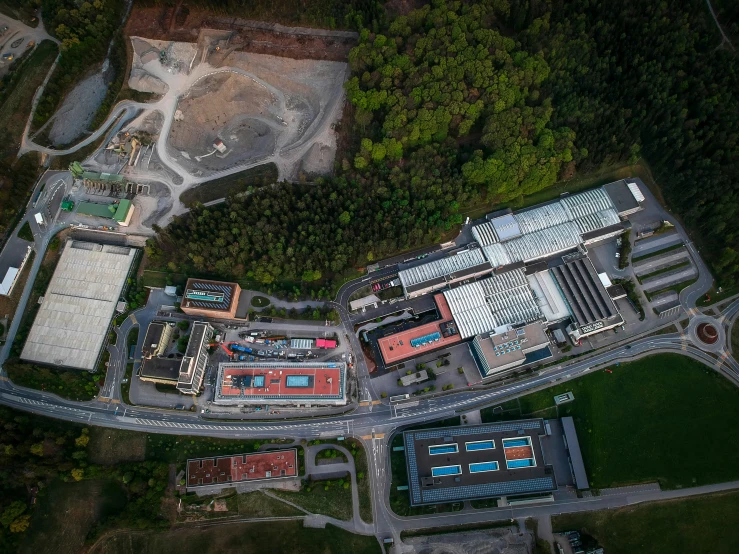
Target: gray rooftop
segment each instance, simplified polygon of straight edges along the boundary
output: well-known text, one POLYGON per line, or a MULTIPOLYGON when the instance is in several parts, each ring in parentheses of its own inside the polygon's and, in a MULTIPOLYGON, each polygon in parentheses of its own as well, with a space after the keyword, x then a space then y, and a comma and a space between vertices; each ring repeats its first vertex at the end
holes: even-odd
POLYGON ((571 417, 562 417, 561 420, 575 480, 576 487, 581 490, 590 488, 578 440, 573 418, 571 417))
POLYGON ((625 180, 622 180, 607 184, 603 187, 616 209, 620 213, 629 212, 639 208, 640 204, 634 196, 625 180))
POLYGON ((93 370, 135 254, 136 249, 70 240, 65 247, 23 349, 21 359, 58 366, 93 370))
POLYGON ((539 436, 545 433, 543 419, 533 419, 481 425, 405 431, 404 435, 410 499, 412 505, 420 505, 510 495, 547 492, 557 489, 556 481, 550 467, 545 466, 539 436), (530 447, 518 447, 529 451, 512 454, 511 450, 504 448, 503 440, 528 438, 530 447), (436 468, 457 465, 461 467, 461 474, 434 476, 431 468, 436 468), (509 469, 507 462, 529 456, 535 465, 509 469), (470 464, 497 462, 497 469, 472 473, 470 464), (456 445, 456 452, 432 454, 430 448, 438 445, 456 445), (469 449, 467 443, 478 443, 492 440, 493 448, 469 449))

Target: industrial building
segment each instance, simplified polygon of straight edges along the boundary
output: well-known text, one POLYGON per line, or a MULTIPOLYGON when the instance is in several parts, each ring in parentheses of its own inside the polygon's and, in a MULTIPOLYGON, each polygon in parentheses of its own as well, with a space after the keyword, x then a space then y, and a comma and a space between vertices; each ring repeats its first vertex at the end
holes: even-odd
POLYGON ((66 243, 44 297, 21 354, 23 360, 63 367, 79 368, 94 371, 113 316, 122 293, 136 253, 134 248, 107 245, 73 240, 66 243))
POLYGON ((10 296, 17 282, 19 276, 23 270, 32 250, 31 245, 24 249, 20 248, 16 249, 6 249, 4 260, 4 266, 0 271, 0 275, 2 275, 2 280, 0 283, 0 295, 10 296))
POLYGON ((211 458, 189 459, 187 463, 187 472, 186 481, 188 489, 203 486, 222 484, 230 484, 260 480, 298 477, 298 467, 299 467, 296 448, 282 450, 272 450, 250 454, 243 454, 211 458))
POLYGON ((547 433, 544 421, 540 418, 491 424, 405 431, 403 435, 405 448, 410 502, 412 506, 456 502, 478 499, 552 492, 558 488, 553 469, 544 458, 541 440, 547 433))
POLYGON ((473 248, 418 266, 403 270, 398 273, 406 298, 409 299, 438 290, 452 284, 479 277, 492 272, 493 268, 485 258, 481 250, 477 248, 473 248))
POLYGON ((221 405, 284 405, 309 407, 320 406, 343 406, 347 403, 346 382, 346 364, 341 362, 320 363, 316 362, 226 362, 219 365, 214 403, 221 405))
POLYGON ((187 282, 181 304, 182 311, 189 315, 221 319, 235 319, 241 288, 237 283, 232 283, 190 278, 187 282))
POLYGON ((413 327, 377 339, 377 345, 386 366, 394 365, 406 360, 444 348, 448 347, 461 342, 462 338, 459 333, 448 304, 443 294, 436 294, 434 297, 439 317, 436 321, 413 327))
POLYGON ((624 324, 623 319, 601 281, 590 259, 580 253, 564 258, 550 269, 559 288, 567 302, 574 320, 568 328, 568 332, 574 341, 578 341, 585 337, 624 324))
POLYGON ((80 202, 77 207, 77 214, 87 215, 109 219, 113 219, 121 226, 129 226, 134 212, 134 207, 130 200, 126 199, 121 200, 110 204, 106 204, 87 202, 80 202))
POLYGON ((499 376, 521 366, 541 361, 552 356, 549 340, 541 323, 537 322, 514 329, 493 334, 476 336, 469 345, 473 357, 484 379, 499 376))

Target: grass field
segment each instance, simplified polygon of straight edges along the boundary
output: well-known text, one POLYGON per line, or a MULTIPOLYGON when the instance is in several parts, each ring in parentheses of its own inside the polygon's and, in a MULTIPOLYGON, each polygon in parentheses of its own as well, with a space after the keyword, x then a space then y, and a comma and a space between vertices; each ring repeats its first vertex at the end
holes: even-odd
POLYGON ((357 479, 360 518, 367 523, 373 523, 372 504, 372 499, 370 487, 370 480, 367 459, 367 454, 363 446, 359 441, 352 439, 347 439, 347 445, 356 448, 356 454, 353 455, 357 479))
POLYGON ((76 554, 82 550, 88 533, 93 526, 110 515, 121 510, 126 504, 125 492, 117 483, 110 481, 89 480, 76 483, 67 483, 57 482, 51 485, 33 515, 31 525, 24 541, 18 550, 19 554, 76 554))
POLYGON ((31 109, 34 92, 42 83, 58 53, 58 48, 53 42, 46 40, 40 43, 35 50, 27 59, 16 62, 21 64, 9 85, 10 91, 0 106, 0 128, 6 140, 2 141, 4 146, 0 149, 0 158, 16 152, 31 109))
POLYGON ((205 203, 222 198, 226 198, 235 194, 246 191, 251 187, 258 188, 276 182, 278 174, 275 164, 269 163, 225 177, 213 180, 194 188, 189 189, 182 193, 180 199, 184 205, 190 205, 195 202, 205 203))
POLYGON ((739 479, 739 428, 728 423, 739 419, 739 391, 726 379, 694 360, 679 355, 661 354, 619 366, 611 365, 612 374, 600 370, 582 378, 522 397, 518 400, 519 409, 508 403, 508 411, 495 415, 491 408, 482 410, 483 422, 534 416, 539 417, 574 416, 580 444, 591 485, 600 488, 656 481, 664 488, 678 488, 739 479), (552 396, 572 390, 576 401, 555 408, 552 396), (696 448, 698 439, 702 447, 696 448))
POLYGON ((33 233, 27 220, 17 233, 18 237, 27 241, 32 242, 34 241, 33 233))
POLYGON ((295 492, 273 489, 272 494, 293 503, 314 514, 322 514, 342 520, 352 520, 352 503, 350 478, 348 474, 343 483, 349 483, 349 487, 344 487, 339 480, 309 482, 299 492, 295 492))
POLYGON ((278 517, 301 516, 305 513, 296 508, 278 500, 270 497, 260 491, 238 494, 238 512, 241 517, 278 517))
POLYGON ((739 526, 728 523, 739 513, 739 493, 728 493, 667 502, 653 503, 631 507, 603 511, 561 515, 551 519, 554 532, 574 529, 582 531, 595 538, 608 554, 692 554, 696 553, 729 554, 739 552, 739 526))
POLYGON ((734 324, 732 325, 731 332, 730 342, 732 351, 736 352, 739 348, 739 320, 735 320, 734 324))
POLYGON ((260 308, 268 306, 270 303, 269 299, 265 297, 261 296, 254 296, 251 300, 251 304, 252 306, 260 308))
POLYGON ((220 554, 226 552, 242 552, 252 554, 274 554, 278 553, 305 554, 378 554, 382 552, 376 538, 356 535, 330 525, 323 529, 304 528, 301 521, 288 521, 284 522, 234 524, 207 528, 187 527, 162 533, 144 533, 135 531, 114 535, 97 545, 89 554, 135 554, 173 552, 180 554, 220 554))
POLYGON ((89 449, 90 462, 96 464, 115 464, 120 462, 143 461, 146 457, 146 434, 133 431, 93 426, 90 431, 90 445, 89 449))

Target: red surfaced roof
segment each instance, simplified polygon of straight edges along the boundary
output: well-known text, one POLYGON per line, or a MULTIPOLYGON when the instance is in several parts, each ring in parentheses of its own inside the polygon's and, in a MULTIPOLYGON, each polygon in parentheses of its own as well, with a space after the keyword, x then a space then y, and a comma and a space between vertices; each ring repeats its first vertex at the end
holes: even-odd
POLYGON ((452 321, 452 316, 447 302, 443 294, 438 294, 434 296, 441 319, 425 325, 404 331, 379 339, 378 344, 386 364, 393 364, 409 358, 421 355, 425 352, 452 345, 461 341, 461 337, 458 333, 445 338, 441 333, 440 324, 452 321), (428 335, 437 332, 441 335, 439 340, 416 347, 411 346, 411 340, 428 335))
POLYGON ((223 371, 223 380, 220 384, 220 391, 222 395, 233 395, 238 396, 243 391, 244 396, 283 395, 318 396, 333 396, 341 394, 341 368, 327 368, 323 367, 315 368, 233 368, 225 367, 223 371), (256 388, 241 388, 233 386, 233 377, 241 377, 244 376, 264 376, 264 386, 256 388), (308 377, 309 387, 287 387, 287 376, 303 376, 308 377))
POLYGON ((206 459, 188 460, 188 485, 193 486, 218 483, 246 481, 250 480, 293 476, 297 475, 297 467, 295 449, 278 451, 206 459))

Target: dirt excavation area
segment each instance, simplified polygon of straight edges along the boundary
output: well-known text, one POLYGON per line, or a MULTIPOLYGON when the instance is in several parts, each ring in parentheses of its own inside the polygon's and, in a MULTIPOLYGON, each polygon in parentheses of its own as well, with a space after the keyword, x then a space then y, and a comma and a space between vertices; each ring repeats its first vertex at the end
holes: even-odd
POLYGON ((132 69, 128 84, 133 89, 164 94, 157 105, 166 106, 165 119, 162 129, 166 143, 159 153, 165 163, 169 160, 193 179, 186 179, 186 184, 204 181, 226 171, 233 172, 271 161, 277 165, 282 179, 297 179, 299 175, 327 174, 332 170, 336 148, 336 138, 333 127, 342 115, 344 96, 343 85, 349 74, 348 65, 342 62, 286 58, 237 50, 238 38, 228 31, 207 30, 200 33, 197 43, 171 42, 135 37, 131 39, 134 52, 132 69))
POLYGON ((509 528, 484 530, 412 537, 402 539, 405 545, 413 547, 413 551, 417 554, 529 554, 533 545, 533 537, 529 532, 520 534, 509 528))

